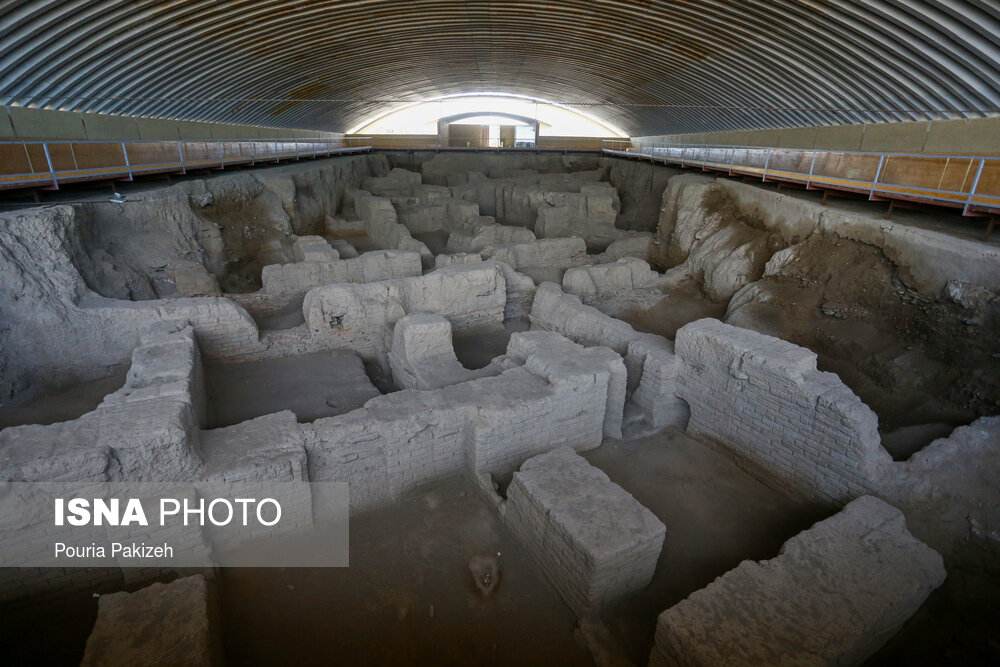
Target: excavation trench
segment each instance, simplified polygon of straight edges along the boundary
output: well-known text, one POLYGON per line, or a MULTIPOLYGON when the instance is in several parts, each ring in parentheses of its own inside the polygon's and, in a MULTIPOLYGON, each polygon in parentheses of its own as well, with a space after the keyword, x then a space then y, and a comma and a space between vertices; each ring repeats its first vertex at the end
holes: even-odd
MULTIPOLYGON (((949 576, 897 635, 870 663, 887 664, 926 645, 929 657, 990 655, 987 622, 959 623, 970 584, 997 591, 995 547, 955 516, 987 512, 982 480, 961 483, 943 470, 995 470, 1000 364, 991 344, 1000 334, 1000 251, 976 241, 946 215, 903 212, 889 222, 867 204, 819 205, 808 192, 795 194, 638 163, 593 156, 439 154, 418 152, 341 158, 187 182, 147 193, 134 207, 91 203, 3 214, 0 260, 0 306, 16 315, 1 342, 0 472, 10 479, 56 478, 66 451, 94 436, 115 453, 164 447, 161 441, 118 442, 109 425, 116 419, 141 423, 172 400, 186 405, 180 447, 193 479, 224 464, 261 476, 265 459, 314 481, 348 481, 352 486, 350 568, 226 569, 217 577, 226 657, 234 664, 326 663, 331 651, 347 662, 586 664, 606 649, 641 665, 657 649, 656 617, 746 562, 777 558, 783 544, 865 495, 902 509, 911 533, 943 554, 949 576), (545 539, 561 530, 582 545, 571 522, 534 533, 517 493, 549 493, 511 482, 561 446, 578 451, 588 465, 666 528, 645 580, 581 616, 572 586, 596 574, 553 575, 545 539), (152 386, 168 398, 139 405, 152 386)), ((26 581, 21 597, 0 587, 7 663, 79 663, 101 594, 150 583, 108 573, 92 583, 26 581)))

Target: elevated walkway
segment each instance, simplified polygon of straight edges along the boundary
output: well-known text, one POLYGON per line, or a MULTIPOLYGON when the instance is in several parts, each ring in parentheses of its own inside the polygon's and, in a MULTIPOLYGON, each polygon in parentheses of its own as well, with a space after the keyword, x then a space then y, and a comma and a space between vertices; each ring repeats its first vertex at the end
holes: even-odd
POLYGON ((162 173, 183 173, 197 169, 220 169, 240 165, 249 165, 368 152, 372 150, 372 139, 364 137, 344 137, 331 139, 309 138, 298 139, 180 140, 83 141, 71 140, 0 140, 0 189, 33 188, 59 189, 60 185, 77 182, 103 180, 132 180, 135 176, 162 173))
POLYGON ((1000 155, 957 155, 914 153, 889 153, 778 148, 722 145, 658 143, 606 140, 602 145, 605 154, 710 171, 723 172, 731 176, 759 177, 763 181, 782 182, 803 185, 808 189, 840 190, 862 194, 873 200, 902 200, 962 209, 964 215, 1000 215, 1000 155))

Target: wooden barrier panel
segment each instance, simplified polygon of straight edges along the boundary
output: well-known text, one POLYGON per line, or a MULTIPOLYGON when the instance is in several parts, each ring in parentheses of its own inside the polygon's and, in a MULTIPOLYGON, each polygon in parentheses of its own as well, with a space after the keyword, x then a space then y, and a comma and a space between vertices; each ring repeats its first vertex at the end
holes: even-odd
POLYGON ((342 137, 337 139, 295 138, 248 140, 117 141, 30 141, 10 140, 0 141, 0 189, 31 187, 58 188, 60 183, 108 179, 131 179, 134 175, 162 172, 183 172, 189 169, 224 168, 228 165, 353 153, 372 150, 372 140, 367 137, 342 137))
POLYGON ((605 153, 725 172, 732 174, 757 176, 765 180, 805 183, 808 187, 834 189, 866 193, 873 198, 900 199, 962 208, 964 214, 1000 214, 1000 155, 972 155, 908 154, 755 147, 669 144, 608 140, 603 143, 605 153))

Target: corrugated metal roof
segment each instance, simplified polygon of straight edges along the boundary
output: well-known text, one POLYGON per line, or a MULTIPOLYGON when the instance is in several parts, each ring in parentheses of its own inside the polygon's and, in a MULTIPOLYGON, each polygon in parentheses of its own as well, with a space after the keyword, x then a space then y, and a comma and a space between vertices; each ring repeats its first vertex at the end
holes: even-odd
POLYGON ((320 130, 343 130, 393 104, 444 94, 477 91, 521 93, 577 106, 636 135, 952 117, 975 117, 1000 110, 1000 0, 770 0, 573 0, 554 2, 467 0, 348 1, 194 0, 120 2, 115 0, 0 0, 0 103, 70 110, 320 130))

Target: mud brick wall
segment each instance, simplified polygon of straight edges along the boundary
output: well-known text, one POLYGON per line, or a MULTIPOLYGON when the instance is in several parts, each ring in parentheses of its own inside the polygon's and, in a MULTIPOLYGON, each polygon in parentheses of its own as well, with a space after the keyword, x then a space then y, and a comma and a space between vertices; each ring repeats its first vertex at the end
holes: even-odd
POLYGON ((384 505, 427 485, 465 473, 477 479, 481 476, 508 477, 527 458, 563 445, 583 451, 601 445, 606 411, 593 406, 607 406, 611 379, 606 358, 571 370, 539 358, 535 363, 511 368, 497 376, 478 379, 430 391, 402 391, 373 399, 363 409, 303 425, 311 481, 342 481, 350 483, 352 513, 384 505))
POLYGON ((548 377, 553 384, 565 378, 579 386, 579 378, 591 372, 607 379, 606 405, 604 413, 604 434, 612 438, 621 439, 627 389, 627 372, 622 357, 607 347, 596 347, 586 348, 554 332, 536 331, 514 333, 510 338, 503 363, 517 363, 538 374, 548 377))
POLYGON ((842 511, 788 540, 775 558, 759 562, 747 561, 659 615, 650 667, 671 665, 753 667, 776 663, 791 665, 859 665, 895 634, 946 576, 941 555, 910 535, 901 511, 869 495, 849 503, 842 511))
POLYGON ((881 447, 876 416, 835 374, 817 371, 815 353, 786 341, 704 318, 679 329, 674 348, 683 365, 677 380, 678 395, 691 406, 688 430, 719 441, 747 463, 809 498, 840 505, 879 488, 881 476, 891 464, 891 456, 881 447))
POLYGON ((462 229, 452 232, 448 237, 447 252, 481 252, 486 248, 492 246, 528 244, 536 240, 534 233, 528 229, 491 223, 481 223, 470 229, 462 229))
POLYGON ((578 295, 583 301, 631 292, 637 289, 651 289, 657 287, 662 281, 661 276, 650 268, 649 264, 642 259, 627 257, 614 262, 573 268, 567 270, 563 277, 562 286, 566 292, 578 295))
MULTIPOLYGON (((472 426, 473 433, 468 462, 470 473, 477 477, 488 473, 499 480, 509 477, 526 458, 564 445, 582 451, 600 446, 602 441, 609 383, 609 371, 605 368, 603 372, 594 370, 578 373, 553 373, 547 376, 539 376, 525 369, 513 369, 496 378, 483 379, 482 383, 530 374, 537 379, 525 387, 519 405, 495 404, 478 412, 472 426), (538 379, 546 383, 541 392, 534 386, 538 379)), ((512 391, 522 391, 517 385, 498 385, 493 390, 512 397, 512 391)))
POLYGON ((587 346, 605 346, 615 351, 624 358, 628 374, 629 399, 640 409, 644 419, 656 429, 672 425, 684 427, 687 416, 687 407, 676 397, 676 381, 679 365, 670 341, 660 336, 637 332, 627 323, 607 315, 593 307, 584 305, 578 296, 564 293, 555 283, 543 283, 536 291, 530 314, 531 328, 557 332, 578 343, 587 346))
POLYGON ((391 345, 392 326, 407 313, 420 312, 439 314, 447 318, 455 329, 502 324, 507 299, 506 285, 502 272, 494 262, 445 266, 424 276, 361 284, 328 285, 311 290, 304 299, 303 309, 308 327, 314 338, 330 346, 352 349, 366 356, 384 359, 391 345))
POLYGON ((673 353, 664 349, 658 342, 647 339, 639 339, 631 342, 625 357, 626 367, 639 367, 639 380, 638 384, 631 396, 631 400, 652 427, 663 428, 667 426, 686 427, 689 419, 689 410, 687 404, 677 397, 677 384, 682 365, 680 359, 673 353), (651 348, 649 342, 655 343, 651 348))
POLYGON ((94 330, 115 330, 115 337, 134 348, 145 331, 158 322, 169 321, 189 321, 193 327, 202 353, 206 359, 220 359, 241 355, 260 347, 258 326, 242 306, 226 298, 214 297, 143 301, 125 301, 94 297, 82 300, 79 305, 81 314, 87 319, 94 330))
POLYGON ((587 251, 585 242, 580 238, 572 237, 570 238, 555 238, 538 240, 519 244, 490 246, 483 249, 484 256, 506 263, 518 270, 528 267, 552 268, 565 269, 583 264, 587 261, 587 251))
POLYGON ((7 428, 0 432, 0 462, 6 479, 13 481, 49 481, 91 479, 98 481, 161 481, 188 480, 199 474, 201 463, 198 451, 198 437, 205 401, 201 363, 193 329, 181 323, 163 324, 147 335, 133 353, 133 363, 124 386, 106 397, 97 409, 75 420, 42 426, 32 425, 7 428))
POLYGON ((407 277, 419 276, 423 272, 419 253, 394 250, 382 250, 365 253, 355 258, 326 261, 313 261, 265 266, 262 271, 263 291, 269 294, 304 294, 314 287, 337 283, 363 283, 407 277))
POLYGON ((604 605, 643 588, 652 578, 665 536, 665 526, 647 509, 600 471, 570 449, 562 448, 528 459, 513 476, 502 511, 504 520, 569 606, 580 616, 597 611, 604 605))
POLYGON ((354 208, 357 216, 366 222, 365 228, 372 243, 383 248, 392 248, 420 253, 425 269, 433 266, 434 257, 425 244, 413 238, 408 229, 399 223, 396 211, 391 201, 384 197, 376 197, 365 191, 360 190, 353 193, 354 208))

